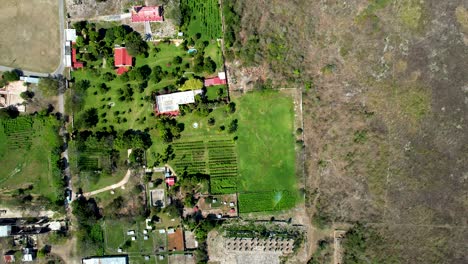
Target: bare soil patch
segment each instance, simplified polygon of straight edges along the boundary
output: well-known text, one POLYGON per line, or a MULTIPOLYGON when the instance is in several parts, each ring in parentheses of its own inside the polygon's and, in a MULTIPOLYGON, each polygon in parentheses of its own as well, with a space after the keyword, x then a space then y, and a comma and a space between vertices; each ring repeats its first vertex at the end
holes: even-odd
POLYGON ((33 3, 27 0, 3 0, 0 9, 0 34, 2 37, 0 41, 0 65, 19 68, 25 70, 44 72, 53 72, 59 64, 60 60, 60 42, 59 29, 58 6, 58 1, 54 0, 47 0, 37 1, 33 3))

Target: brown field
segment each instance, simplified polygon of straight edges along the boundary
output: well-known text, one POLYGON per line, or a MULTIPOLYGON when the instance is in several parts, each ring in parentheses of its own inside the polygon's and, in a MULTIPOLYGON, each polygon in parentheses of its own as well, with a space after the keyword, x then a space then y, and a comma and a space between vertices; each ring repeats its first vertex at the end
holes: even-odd
MULTIPOLYGON (((236 7, 242 14, 241 50, 246 54, 252 54, 253 65, 261 65, 266 72, 258 76, 271 79, 280 87, 296 86, 303 89, 304 130, 306 150, 307 195, 306 200, 310 215, 320 216, 325 224, 343 225, 362 222, 382 236, 385 243, 379 247, 377 243, 369 242, 369 251, 374 251, 376 257, 392 256, 398 263, 464 263, 468 261, 465 251, 468 240, 466 233, 468 223, 467 210, 468 133, 466 124, 468 95, 468 57, 466 40, 467 24, 466 1, 415 1, 411 0, 393 1, 356 0, 350 1, 300 1, 239 1, 236 7), (253 34, 259 36, 259 44, 246 44, 253 34), (368 7, 377 2, 383 5, 378 7, 368 7), (311 89, 305 89, 305 83, 311 83, 311 89)), ((243 76, 236 76, 240 84, 243 76)))
POLYGON ((0 35, 2 36, 0 42, 0 65, 19 68, 25 70, 41 72, 53 72, 59 64, 60 60, 60 45, 59 30, 58 7, 58 1, 54 0, 41 0, 32 2, 28 0, 3 0, 0 6, 0 35))
POLYGON ((181 228, 177 228, 174 233, 170 234, 168 234, 168 248, 169 250, 182 251, 184 250, 184 238, 183 231, 181 228))

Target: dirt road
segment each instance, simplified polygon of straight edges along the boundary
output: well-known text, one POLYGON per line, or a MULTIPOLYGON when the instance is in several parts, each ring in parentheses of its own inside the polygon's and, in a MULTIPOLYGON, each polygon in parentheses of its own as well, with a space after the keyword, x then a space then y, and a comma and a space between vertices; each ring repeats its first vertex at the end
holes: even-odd
POLYGON ((89 197, 95 195, 102 192, 108 191, 119 188, 123 186, 129 181, 131 174, 132 171, 129 169, 126 174, 124 178, 119 182, 115 184, 90 192, 82 194, 84 195, 82 196, 89 197))

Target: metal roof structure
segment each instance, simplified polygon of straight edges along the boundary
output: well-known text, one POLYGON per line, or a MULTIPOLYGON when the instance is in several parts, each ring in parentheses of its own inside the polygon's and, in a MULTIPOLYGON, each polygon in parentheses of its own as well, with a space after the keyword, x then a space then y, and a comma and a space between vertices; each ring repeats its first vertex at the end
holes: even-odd
POLYGON ((202 93, 202 90, 191 90, 193 91, 188 91, 175 93, 156 96, 157 111, 162 114, 172 112, 179 112, 179 105, 189 104, 195 102, 195 95, 202 93))
POLYGON ((11 231, 11 226, 0 226, 0 237, 6 237, 10 235, 11 231))
POLYGON ((76 42, 77 35, 76 34, 76 30, 74 29, 65 29, 65 33, 66 41, 76 42))
POLYGON ((94 257, 82 259, 82 264, 127 264, 128 262, 128 256, 124 255, 120 256, 112 256, 94 257))

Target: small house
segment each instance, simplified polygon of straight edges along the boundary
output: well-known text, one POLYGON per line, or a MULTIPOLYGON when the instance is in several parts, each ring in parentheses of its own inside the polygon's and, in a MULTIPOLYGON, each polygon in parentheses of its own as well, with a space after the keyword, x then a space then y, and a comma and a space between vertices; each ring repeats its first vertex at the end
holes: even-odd
POLYGON ((218 85, 222 85, 227 84, 226 76, 225 72, 220 72, 219 71, 218 76, 210 78, 205 79, 204 84, 205 87, 213 86, 218 85))
POLYGON ((118 68, 116 72, 117 72, 118 75, 124 74, 123 73, 127 72, 129 67, 133 66, 133 57, 129 55, 127 49, 124 47, 115 47, 114 50, 114 66, 118 68))

